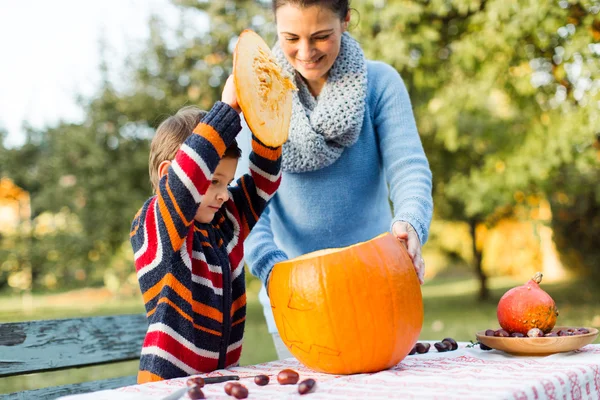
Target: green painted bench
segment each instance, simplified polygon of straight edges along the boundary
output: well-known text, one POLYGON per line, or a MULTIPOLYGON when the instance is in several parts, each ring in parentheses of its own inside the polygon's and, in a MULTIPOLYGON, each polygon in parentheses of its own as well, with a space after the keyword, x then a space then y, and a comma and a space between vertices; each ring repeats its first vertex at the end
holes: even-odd
MULTIPOLYGON (((85 367, 134 360, 139 360, 142 344, 147 328, 147 320, 145 314, 77 318, 69 319, 31 321, 0 324, 0 378, 35 373, 85 367)), ((136 384, 136 376, 123 377, 65 385, 0 395, 3 400, 24 399, 53 399, 65 395, 109 389, 136 384)))

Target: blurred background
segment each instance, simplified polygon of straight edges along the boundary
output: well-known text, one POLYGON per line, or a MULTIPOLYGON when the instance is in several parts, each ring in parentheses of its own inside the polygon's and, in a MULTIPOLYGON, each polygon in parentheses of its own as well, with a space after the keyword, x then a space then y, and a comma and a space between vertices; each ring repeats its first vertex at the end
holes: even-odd
MULTIPOLYGON (((543 287, 555 300, 561 313, 557 324, 600 327, 600 1, 552 0, 354 0, 350 31, 371 59, 383 60, 398 69, 409 90, 420 134, 433 172, 435 214, 428 243, 423 247, 427 268, 424 287, 425 319, 421 339, 440 340, 448 335, 462 341, 474 340, 476 331, 497 327, 496 304, 507 289, 525 283, 537 270, 544 273, 543 287)), ((0 150, 0 322, 96 315, 144 312, 128 240, 131 219, 151 193, 148 174, 149 142, 158 123, 181 107, 190 103, 210 110, 231 70, 232 52, 239 32, 250 27, 272 45, 276 32, 268 0, 178 0, 30 1, 0 0, 0 150)), ((248 314, 242 364, 252 364, 276 358, 256 296, 261 283, 248 274, 248 314)), ((0 380, 0 393, 120 375, 124 371, 134 374, 138 363, 124 363, 119 369, 87 368, 75 374, 59 372, 0 380)))

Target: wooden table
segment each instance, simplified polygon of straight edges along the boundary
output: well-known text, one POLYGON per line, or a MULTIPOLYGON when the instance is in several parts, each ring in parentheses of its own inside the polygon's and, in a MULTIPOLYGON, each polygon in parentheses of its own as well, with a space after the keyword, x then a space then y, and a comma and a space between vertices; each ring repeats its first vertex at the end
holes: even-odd
MULTIPOLYGON (((484 351, 478 347, 466 348, 467 343, 459 343, 459 350, 439 354, 432 346, 429 353, 410 356, 391 369, 372 374, 363 374, 344 376, 317 373, 304 367, 294 358, 260 364, 217 371, 201 376, 240 375, 240 380, 249 390, 249 398, 278 399, 302 398, 309 399, 346 399, 350 398, 379 399, 509 399, 517 400, 534 399, 600 399, 600 344, 588 345, 576 351, 540 357, 513 356, 496 350, 484 351), (313 393, 303 396, 298 395, 296 384, 283 386, 276 383, 276 373, 285 368, 292 368, 300 373, 300 379, 311 378, 317 380, 317 388, 313 393), (260 387, 254 384, 253 376, 264 373, 272 378, 268 386, 260 387)), ((185 386, 187 377, 80 395, 63 397, 62 400, 126 400, 159 399, 185 386)), ((203 390, 208 399, 234 399, 225 394, 223 389, 224 383, 207 385, 203 390)), ((188 399, 187 394, 180 399, 188 399)))

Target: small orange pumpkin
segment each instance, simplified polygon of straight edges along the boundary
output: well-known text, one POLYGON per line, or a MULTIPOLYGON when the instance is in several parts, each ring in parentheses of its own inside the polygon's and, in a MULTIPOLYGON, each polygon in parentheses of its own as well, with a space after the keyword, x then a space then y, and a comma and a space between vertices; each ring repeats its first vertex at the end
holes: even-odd
POLYGON ((276 147, 282 145, 287 140, 292 108, 292 90, 296 89, 292 81, 284 75, 282 70, 273 57, 271 51, 262 38, 252 30, 246 29, 240 35, 234 53, 233 74, 238 102, 248 125, 256 137, 267 146, 276 147))
POLYGON ((537 272, 526 284, 512 288, 505 293, 499 301, 497 308, 497 316, 500 326, 510 333, 518 332, 527 335, 530 329, 537 328, 546 333, 550 332, 555 325, 559 313, 555 303, 551 296, 539 286, 543 276, 541 272, 537 272))
POLYGON ((417 341, 423 322, 423 305, 420 285, 411 260, 403 244, 387 232, 368 241, 343 248, 321 250, 276 264, 271 274, 269 286, 271 305, 279 333, 289 350, 302 363, 313 370, 334 374, 346 374, 376 372, 396 365, 407 355, 417 341))

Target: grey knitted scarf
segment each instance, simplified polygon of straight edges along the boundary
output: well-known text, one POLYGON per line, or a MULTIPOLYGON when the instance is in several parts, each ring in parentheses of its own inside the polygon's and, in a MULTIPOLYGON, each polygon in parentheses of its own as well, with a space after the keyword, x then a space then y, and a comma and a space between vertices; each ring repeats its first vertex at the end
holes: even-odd
POLYGON ((367 72, 364 54, 358 43, 346 32, 342 36, 340 52, 329 73, 327 81, 317 99, 313 97, 304 81, 287 60, 278 42, 272 50, 277 61, 287 73, 294 77, 298 90, 293 93, 292 114, 288 139, 282 150, 282 169, 287 172, 297 173, 317 170, 333 164, 340 156, 345 148, 353 145, 357 140, 362 127, 365 109, 367 86, 367 72))

